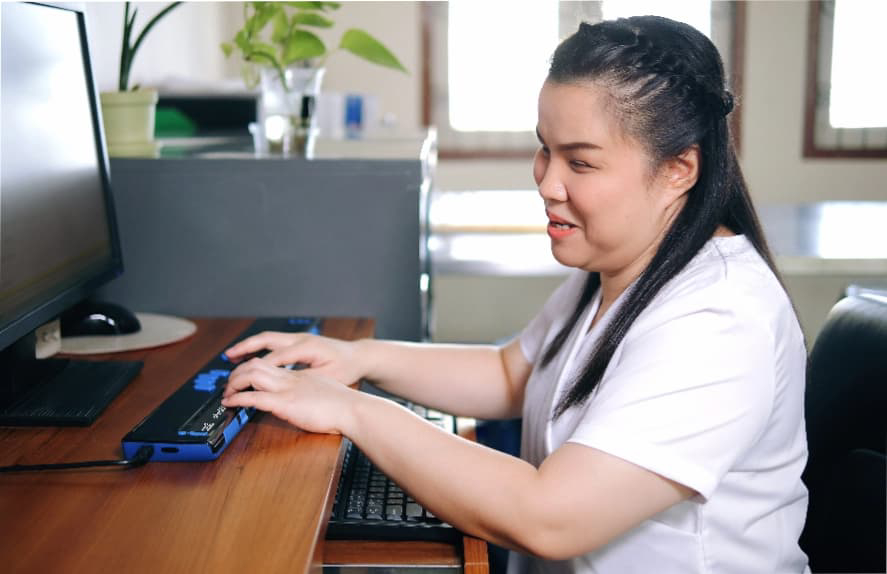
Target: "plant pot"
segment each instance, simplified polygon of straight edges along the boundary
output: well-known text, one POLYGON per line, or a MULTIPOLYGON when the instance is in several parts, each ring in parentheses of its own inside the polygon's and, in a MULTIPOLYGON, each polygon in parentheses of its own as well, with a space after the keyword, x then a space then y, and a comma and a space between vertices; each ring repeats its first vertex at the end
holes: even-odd
POLYGON ((285 86, 278 72, 271 68, 262 68, 260 72, 261 100, 259 108, 259 130, 271 153, 305 157, 309 155, 310 147, 316 131, 316 118, 313 112, 325 72, 324 68, 289 67, 285 71, 285 86))
POLYGON ((159 147, 154 140, 154 128, 156 107, 158 96, 156 90, 138 90, 126 92, 102 92, 100 96, 105 136, 110 157, 158 157, 159 147))

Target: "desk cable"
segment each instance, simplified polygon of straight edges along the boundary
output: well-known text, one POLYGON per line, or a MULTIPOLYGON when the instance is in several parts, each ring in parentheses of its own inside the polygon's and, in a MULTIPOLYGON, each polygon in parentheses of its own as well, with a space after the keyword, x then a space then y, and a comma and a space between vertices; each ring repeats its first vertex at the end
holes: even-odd
POLYGON ((135 468, 143 465, 149 461, 153 455, 154 449, 152 445, 144 445, 138 449, 131 459, 86 461, 66 463, 0 466, 0 473, 40 471, 47 470, 66 470, 99 467, 113 467, 125 469, 135 468))

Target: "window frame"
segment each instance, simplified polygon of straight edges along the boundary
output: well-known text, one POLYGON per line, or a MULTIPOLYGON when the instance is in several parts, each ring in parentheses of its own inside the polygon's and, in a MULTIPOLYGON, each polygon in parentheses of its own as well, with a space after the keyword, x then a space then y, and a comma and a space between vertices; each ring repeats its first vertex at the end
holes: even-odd
MULTIPOLYGON (((746 1, 729 2, 733 10, 731 26, 729 80, 729 84, 737 104, 729 118, 731 134, 737 153, 741 155, 742 100, 744 74, 747 12, 746 1)), ((420 9, 421 25, 421 120, 423 126, 428 127, 435 125, 433 117, 433 61, 432 46, 435 22, 433 3, 423 2, 420 9)), ((535 148, 452 148, 442 143, 438 150, 439 159, 476 159, 480 160, 497 159, 532 159, 535 148)))
MULTIPOLYGON (((804 158, 835 158, 880 159, 887 158, 887 143, 880 147, 836 147, 817 142, 817 107, 821 86, 830 86, 830 79, 824 80, 819 73, 827 71, 826 77, 830 76, 830 57, 826 71, 821 56, 824 49, 831 50, 831 42, 827 48, 823 44, 825 36, 822 29, 823 5, 827 2, 834 4, 834 0, 812 0, 808 5, 808 22, 804 118, 802 154, 804 158)), ((842 133, 855 132, 872 128, 830 128, 824 128, 834 132, 835 139, 839 140, 842 133)))

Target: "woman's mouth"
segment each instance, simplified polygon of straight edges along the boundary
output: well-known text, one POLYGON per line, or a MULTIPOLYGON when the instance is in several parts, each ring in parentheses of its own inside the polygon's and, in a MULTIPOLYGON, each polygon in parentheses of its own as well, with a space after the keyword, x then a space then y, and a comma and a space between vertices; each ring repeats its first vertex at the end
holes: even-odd
POLYGON ((549 213, 548 215, 549 221, 547 228, 548 235, 553 239, 559 239, 571 234, 576 227, 575 225, 567 221, 549 213))

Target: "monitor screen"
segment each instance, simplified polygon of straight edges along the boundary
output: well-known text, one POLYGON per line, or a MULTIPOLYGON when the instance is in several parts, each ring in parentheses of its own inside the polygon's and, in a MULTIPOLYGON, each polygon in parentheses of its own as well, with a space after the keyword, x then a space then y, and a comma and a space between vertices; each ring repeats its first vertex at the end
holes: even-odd
POLYGON ((5 348, 64 311, 122 272, 122 265, 110 190, 107 154, 104 147, 98 100, 90 65, 84 13, 77 8, 23 3, 3 3, 0 18, 2 44, 0 142, 0 325, 0 349, 5 348))

